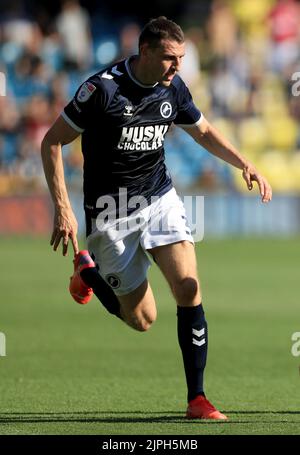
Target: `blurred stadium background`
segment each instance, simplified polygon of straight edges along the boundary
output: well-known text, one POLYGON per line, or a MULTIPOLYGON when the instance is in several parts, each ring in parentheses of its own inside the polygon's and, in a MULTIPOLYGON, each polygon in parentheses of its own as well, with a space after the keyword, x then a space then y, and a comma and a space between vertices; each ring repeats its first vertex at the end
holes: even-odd
MULTIPOLYGON (((275 193, 274 201, 265 208, 248 192, 238 172, 198 147, 181 129, 174 128, 166 142, 166 158, 177 189, 184 194, 203 194, 207 196, 205 227, 205 235, 250 234, 270 234, 288 235, 297 233, 300 228, 300 97, 292 95, 292 75, 300 69, 299 0, 221 0, 155 1, 147 2, 138 11, 132 2, 112 1, 56 1, 11 0, 0 3, 0 71, 6 75, 6 96, 0 96, 0 233, 48 233, 51 225, 51 212, 40 160, 40 145, 43 135, 73 95, 79 84, 90 75, 112 62, 136 51, 138 35, 142 26, 149 18, 164 14, 181 24, 187 36, 186 55, 181 73, 192 93, 196 103, 210 121, 224 133, 269 178, 275 193)), ((81 190, 82 162, 79 140, 64 149, 66 178, 80 226, 80 232, 84 230, 81 190)))
MULTIPOLYGON (((143 2, 139 9, 130 1, 108 1, 0 0, 0 70, 6 77, 6 96, 0 96, 0 250, 2 255, 0 329, 6 337, 7 356, 0 357, 0 434, 299 434, 299 358, 291 355, 291 335, 299 330, 300 137, 300 96, 293 96, 292 75, 300 70, 300 2, 295 0, 154 0, 143 2), (206 372, 207 392, 213 403, 230 416, 230 422, 225 425, 184 421, 185 383, 176 334, 176 317, 173 299, 157 268, 151 267, 150 278, 158 304, 159 317, 151 332, 140 335, 107 314, 95 298, 87 307, 74 304, 67 290, 72 267, 72 253, 66 259, 50 251, 49 241, 52 224, 52 208, 41 165, 40 144, 43 136, 83 80, 111 62, 136 51, 139 31, 147 20, 162 14, 178 22, 186 32, 187 46, 182 72, 196 102, 207 118, 225 134, 269 178, 274 190, 274 199, 266 206, 260 203, 257 188, 251 194, 247 191, 240 174, 196 145, 180 129, 174 128, 166 141, 166 158, 177 189, 183 194, 205 194, 205 240, 197 245, 198 262, 210 330, 209 360, 206 372)), ((82 235, 84 231, 82 201, 82 160, 79 140, 63 149, 67 183, 82 235)))

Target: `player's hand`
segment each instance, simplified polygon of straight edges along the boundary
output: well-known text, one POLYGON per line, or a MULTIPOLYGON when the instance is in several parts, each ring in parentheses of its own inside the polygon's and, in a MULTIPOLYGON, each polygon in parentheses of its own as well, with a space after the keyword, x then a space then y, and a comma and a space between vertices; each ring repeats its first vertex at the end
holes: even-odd
POLYGON ((65 257, 68 249, 69 238, 71 240, 75 255, 79 252, 77 237, 78 224, 73 212, 71 209, 65 209, 63 210, 57 210, 55 211, 53 231, 50 243, 53 247, 54 251, 56 251, 61 240, 62 240, 62 252, 65 257))
POLYGON ((246 182, 248 189, 251 191, 253 187, 253 181, 257 182, 262 199, 262 202, 267 202, 271 201, 272 197, 272 189, 266 178, 259 174, 255 167, 251 164, 247 164, 243 169, 243 177, 246 182))

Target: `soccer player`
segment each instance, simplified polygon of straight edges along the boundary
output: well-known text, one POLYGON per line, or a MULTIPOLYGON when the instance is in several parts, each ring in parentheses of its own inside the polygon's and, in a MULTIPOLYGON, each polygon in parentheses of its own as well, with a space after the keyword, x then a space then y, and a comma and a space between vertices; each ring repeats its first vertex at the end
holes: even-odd
POLYGON ((227 420, 226 416, 217 410, 206 398, 203 385, 203 376, 206 363, 208 334, 197 271, 193 237, 187 224, 184 207, 174 188, 164 160, 164 138, 172 123, 181 127, 211 153, 240 169, 249 191, 253 186, 253 181, 257 182, 263 203, 270 201, 272 193, 269 183, 205 118, 203 114, 194 104, 188 89, 177 73, 185 53, 184 34, 178 25, 163 16, 150 21, 142 30, 139 41, 139 54, 114 64, 92 76, 80 86, 76 94, 47 133, 42 143, 42 156, 45 174, 55 209, 54 226, 51 242, 55 251, 62 240, 64 256, 70 239, 75 250, 74 273, 70 283, 70 292, 77 302, 86 304, 94 293, 110 313, 114 314, 137 331, 147 331, 156 318, 156 305, 147 276, 150 254, 169 284, 177 304, 178 338, 182 354, 187 386, 187 418, 227 420), (79 251, 77 240, 77 223, 71 207, 65 184, 61 148, 82 134, 82 150, 84 158, 84 206, 86 217, 88 251, 79 251))

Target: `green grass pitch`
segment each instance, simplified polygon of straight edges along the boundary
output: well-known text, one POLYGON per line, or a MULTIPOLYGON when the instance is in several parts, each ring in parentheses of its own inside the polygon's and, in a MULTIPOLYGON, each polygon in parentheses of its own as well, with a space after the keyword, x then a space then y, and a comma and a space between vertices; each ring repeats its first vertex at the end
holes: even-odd
POLYGON ((76 304, 68 294, 68 283, 72 270, 72 255, 65 258, 51 250, 48 239, 1 238, 0 242, 2 261, 0 280, 1 291, 0 330, 6 337, 6 356, 0 357, 0 434, 96 434, 100 435, 127 434, 159 435, 250 434, 300 434, 299 357, 291 356, 292 334, 300 329, 299 292, 299 239, 250 239, 206 240, 196 245, 206 315, 209 326, 209 353, 205 379, 207 397, 230 417, 229 422, 187 421, 184 417, 186 402, 186 390, 181 355, 177 342, 175 304, 167 287, 156 266, 151 267, 150 277, 158 307, 158 319, 148 333, 137 333, 106 312, 95 298, 85 307, 76 304))

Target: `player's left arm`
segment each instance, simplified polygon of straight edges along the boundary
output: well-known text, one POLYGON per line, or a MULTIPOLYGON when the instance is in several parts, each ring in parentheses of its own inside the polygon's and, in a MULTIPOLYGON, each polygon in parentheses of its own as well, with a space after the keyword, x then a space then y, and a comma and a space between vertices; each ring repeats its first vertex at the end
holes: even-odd
POLYGON ((249 190, 252 190, 253 186, 252 182, 255 181, 257 182, 262 199, 262 202, 269 202, 272 197, 272 189, 266 178, 259 173, 253 164, 242 155, 238 151, 226 138, 203 117, 199 124, 187 127, 183 126, 182 127, 193 139, 211 153, 221 159, 242 170, 242 175, 246 183, 249 190))

